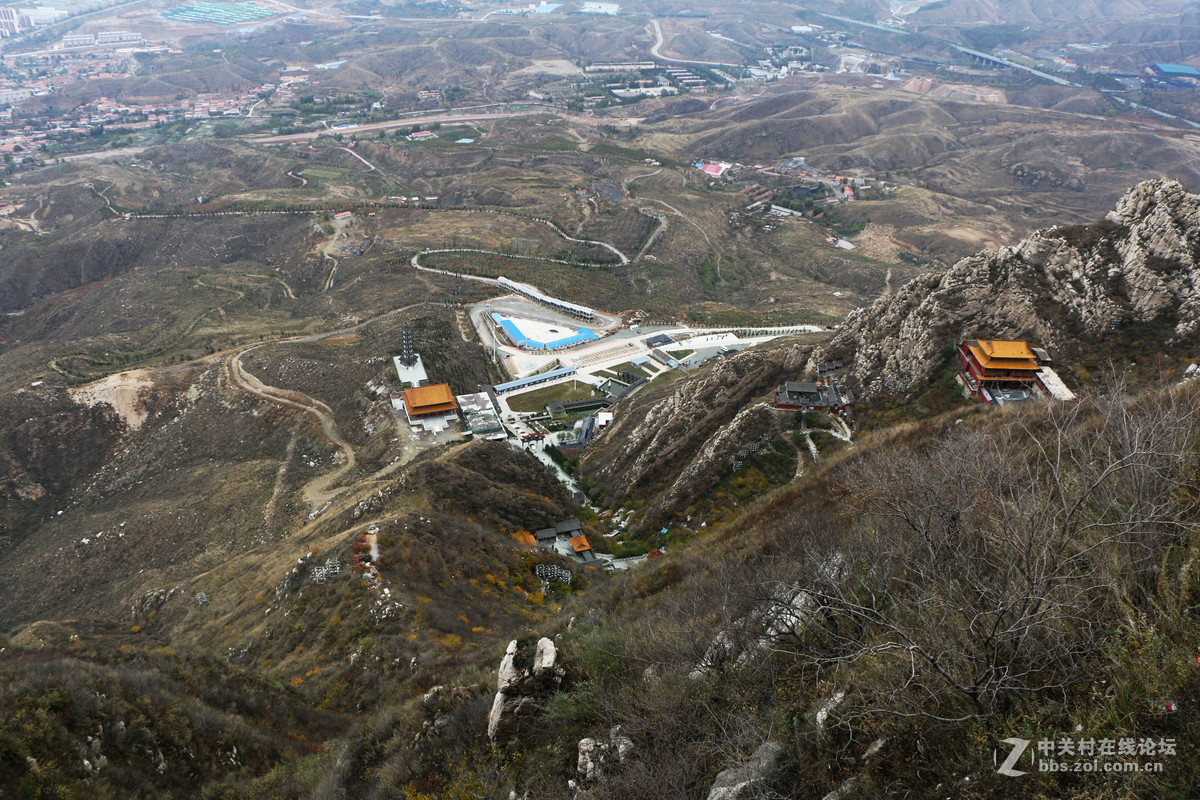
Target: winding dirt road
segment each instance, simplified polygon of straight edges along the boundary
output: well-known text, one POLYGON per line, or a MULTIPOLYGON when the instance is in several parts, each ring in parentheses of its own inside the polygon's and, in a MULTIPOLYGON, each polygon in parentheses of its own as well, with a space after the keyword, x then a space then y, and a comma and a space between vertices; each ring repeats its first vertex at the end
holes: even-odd
MULTIPOLYGON (((289 337, 239 348, 226 355, 223 366, 224 372, 233 386, 260 399, 282 406, 299 409, 313 415, 320 423, 324 436, 338 448, 342 462, 332 470, 308 482, 301 490, 301 495, 310 507, 310 517, 315 517, 339 495, 354 486, 335 487, 337 483, 358 464, 353 448, 340 433, 331 410, 326 404, 300 392, 266 385, 243 366, 242 361, 244 356, 256 349, 270 345, 314 342, 334 336, 352 333, 381 320, 430 304, 424 301, 392 310, 352 326, 331 331, 289 337)), ((371 475, 364 483, 380 479, 394 471, 410 459, 412 450, 406 442, 400 458, 371 475)))
POLYGON ((338 448, 343 463, 331 471, 310 481, 302 488, 302 495, 314 515, 342 491, 350 487, 332 488, 337 482, 358 464, 354 450, 341 434, 334 419, 332 410, 324 403, 299 392, 268 386, 243 367, 242 360, 245 355, 266 344, 251 346, 236 352, 225 363, 227 376, 237 388, 259 398, 279 405, 300 409, 315 416, 321 424, 323 435, 338 448))

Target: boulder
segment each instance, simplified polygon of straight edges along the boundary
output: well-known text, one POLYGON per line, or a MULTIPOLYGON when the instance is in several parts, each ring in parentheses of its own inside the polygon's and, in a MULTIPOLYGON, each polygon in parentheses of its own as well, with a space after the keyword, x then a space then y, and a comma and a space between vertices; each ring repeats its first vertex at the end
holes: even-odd
POLYGON ((846 697, 846 690, 839 690, 829 698, 821 703, 815 714, 815 724, 818 736, 824 738, 827 734, 826 723, 830 714, 846 697))
POLYGON ((452 724, 455 710, 479 695, 484 689, 483 685, 467 686, 447 686, 439 685, 431 688, 422 698, 422 730, 416 735, 417 740, 427 737, 438 737, 452 724))
POLYGON ((756 749, 749 761, 744 764, 726 769, 719 773, 710 789, 707 800, 743 800, 770 786, 779 776, 784 748, 779 743, 767 742, 756 749))
POLYGON ((584 738, 578 744, 577 772, 581 783, 591 783, 602 777, 603 767, 610 763, 621 763, 633 752, 634 746, 632 740, 622 734, 620 725, 611 728, 607 737, 598 739, 584 738))

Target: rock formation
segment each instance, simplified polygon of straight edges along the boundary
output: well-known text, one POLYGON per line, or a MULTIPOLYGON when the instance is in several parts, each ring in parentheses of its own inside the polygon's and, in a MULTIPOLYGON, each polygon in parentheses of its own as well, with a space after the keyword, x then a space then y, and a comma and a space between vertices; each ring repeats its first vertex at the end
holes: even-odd
POLYGON ((984 252, 961 260, 947 272, 918 277, 895 293, 851 314, 828 345, 817 349, 809 361, 809 370, 831 357, 848 361, 850 385, 866 398, 900 392, 930 379, 945 362, 945 348, 964 338, 1026 338, 1069 355, 1076 354, 1081 341, 1093 342, 1125 324, 1160 324, 1163 338, 1173 344, 1194 341, 1200 325, 1200 196, 1186 192, 1177 181, 1151 180, 1133 187, 1103 221, 1085 226, 1058 226, 1040 231, 1015 246, 984 252))
POLYGON ((740 800, 757 795, 777 778, 781 769, 781 761, 784 750, 781 745, 773 742, 766 742, 756 749, 749 761, 744 764, 726 769, 718 774, 707 796, 707 800, 740 800))
POLYGON ((472 687, 438 685, 431 688, 422 698, 422 729, 417 735, 417 739, 440 736, 454 723, 454 710, 473 698, 478 697, 483 688, 482 686, 472 687))
POLYGON ((577 772, 581 782, 586 783, 594 782, 602 776, 605 765, 613 762, 621 763, 631 754, 634 748, 632 740, 622 734, 620 726, 613 726, 605 739, 585 738, 579 741, 578 746, 577 772))
POLYGON ((763 407, 755 408, 752 401, 783 380, 794 378, 805 363, 812 347, 805 339, 789 337, 765 346, 737 353, 676 384, 668 396, 645 393, 634 397, 584 457, 585 470, 603 492, 621 498, 640 486, 669 481, 647 514, 648 519, 671 510, 681 502, 704 492, 725 473, 710 468, 715 459, 730 463, 739 449, 759 438, 771 424, 770 414, 763 407))
POLYGON ((505 744, 519 732, 523 724, 538 713, 544 700, 558 689, 566 670, 557 664, 557 650, 551 639, 543 637, 536 644, 511 641, 501 662, 498 672, 497 691, 488 719, 488 737, 495 744, 505 744))

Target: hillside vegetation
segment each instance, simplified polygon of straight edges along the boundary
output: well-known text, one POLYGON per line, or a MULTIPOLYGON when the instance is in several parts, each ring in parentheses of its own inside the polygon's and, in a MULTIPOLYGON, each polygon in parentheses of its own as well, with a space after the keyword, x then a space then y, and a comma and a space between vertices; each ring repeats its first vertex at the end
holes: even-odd
MULTIPOLYGON (((936 785, 955 786, 955 797, 1188 797, 1200 771, 1195 745, 1200 679, 1195 663, 1200 453, 1200 398, 1195 385, 1134 395, 1117 385, 1082 403, 998 414, 961 413, 874 434, 818 472, 775 494, 672 558, 602 583, 568 602, 561 616, 525 630, 556 638, 565 676, 514 740, 488 742, 489 668, 438 672, 438 690, 400 672, 381 678, 394 689, 338 740, 235 789, 214 781, 211 791, 224 797, 508 797, 573 797, 568 781, 583 781, 591 797, 703 797, 719 772, 771 743, 772 765, 758 787, 776 797, 820 797, 839 788, 871 796, 906 790, 928 797, 936 785), (1032 772, 1018 779, 995 773, 993 751, 1009 737, 1173 740, 1161 773, 1089 775, 1032 772), (578 773, 580 740, 606 741, 614 735, 631 743, 622 761, 610 756, 586 777, 578 773)), ((25 682, 21 696, 42 696, 43 717, 56 726, 69 706, 25 682)), ((256 758, 252 740, 229 738, 248 758, 256 758)), ((249 717, 259 735, 269 736, 270 723, 249 717)), ((170 675, 160 660, 139 668, 170 675)), ((99 752, 123 756, 106 738, 99 752)))
MULTIPOLYGON (((1048 231, 1010 250, 966 260, 939 279, 952 289, 965 275, 1005 258, 1007 279, 1067 351, 1077 294, 1129 275, 1130 291, 1110 294, 1114 309, 1142 309, 1127 328, 1079 318, 1112 334, 1111 366, 1080 382, 1081 401, 992 412, 974 404, 902 424, 874 424, 851 445, 822 446, 820 460, 803 459, 796 434, 832 437, 831 421, 790 412, 774 420, 760 400, 775 382, 802 374, 816 347, 850 346, 851 376, 867 375, 885 337, 929 330, 945 299, 916 297, 924 278, 856 316, 824 346, 819 335, 742 352, 626 401, 582 467, 595 495, 642 514, 632 537, 656 544, 659 520, 673 520, 667 556, 609 578, 577 571, 571 585, 538 582, 534 569, 554 557, 519 548, 509 536, 580 512, 553 477, 524 454, 487 442, 434 446, 396 470, 364 474, 330 510, 276 543, 237 552, 199 576, 138 599, 130 626, 74 619, 24 624, 1 645, 11 714, 0 727, 5 791, 21 796, 394 797, 578 797, 696 797, 745 777, 755 796, 799 798, 953 791, 956 797, 1187 797, 1200 776, 1193 706, 1200 701, 1195 618, 1200 526, 1200 381, 1178 382, 1168 365, 1192 334, 1190 216, 1196 199, 1168 183, 1133 189, 1106 223, 1048 231), (1004 775, 994 768, 1010 739, 1152 742, 1162 771, 1004 775), (1137 335, 1156 324, 1175 338, 1158 344, 1159 372, 1137 371, 1137 335), (510 639, 509 670, 519 670, 506 702, 491 704, 496 662, 510 639), (1035 276, 1044 264, 1086 264, 1069 292, 1035 276), (1172 291, 1138 295, 1151 272, 1172 291), (346 576, 320 580, 317 567, 340 563, 346 576), (747 456, 766 425, 777 440, 747 456), (725 474, 730 458, 746 459, 746 474, 725 474), (802 459, 777 470, 786 445, 802 459)), ((320 395, 328 348, 358 348, 365 342, 345 335, 248 362, 271 381, 320 395)), ((958 304, 947 337, 1004 320, 1004 304, 958 304)), ((938 366, 903 348, 926 371, 908 373, 910 394, 929 390, 938 366)), ((867 412, 894 402, 860 377, 867 412)), ((101 414, 98 447, 123 428, 101 414)), ((10 434, 10 452, 28 437, 54 435, 34 428, 10 434)))
MULTIPOLYGON (((873 39, 793 33, 811 15, 783 2, 719 9, 658 0, 607 17, 560 12, 515 17, 458 5, 357 0, 226 35, 194 34, 175 51, 132 60, 143 71, 96 84, 116 103, 280 82, 252 114, 153 125, 102 156, 21 150, 0 186, 0 734, 0 798, 655 800, 849 800, 856 797, 1186 799, 1200 786, 1200 630, 1196 618, 1200 548, 1200 195, 1200 138, 1128 112, 1095 88, 1034 86, 1026 74, 971 100, 933 95, 935 78, 891 83, 880 74, 823 71, 873 39), (428 377, 462 396, 506 380, 504 352, 471 322, 500 293, 500 274, 601 311, 612 373, 653 374, 584 449, 537 449, 415 429, 392 399, 402 388, 392 361, 410 332, 428 377), (964 338, 1022 337, 1047 350, 1078 402, 995 410, 961 395, 953 346, 964 338), (727 63, 737 85, 585 108, 580 80, 633 85, 634 74, 582 71, 595 60, 646 59, 660 26, 671 58, 770 63, 811 56, 811 68, 760 84, 727 63), (1099 759, 1162 763, 1156 771, 1041 771, 1051 753, 1033 743, 1018 775, 997 772, 1013 739, 1149 742, 1099 759), (529 533, 576 517, 591 547, 631 568, 610 573, 526 544, 529 533), (774 408, 773 387, 831 375, 857 398, 849 414, 774 408), (678 324, 695 369, 639 369, 640 338, 678 324), (805 324, 821 327, 736 351, 723 331, 805 324), (284 66, 344 60, 287 87, 284 66)), ((1160 11, 1181 15, 1177 0, 1022 5, 1021 15, 1053 26, 1094 13, 1136 38, 1160 11)), ((951 41, 917 34, 914 54, 935 55, 996 4, 952 0, 913 11, 951 41)), ((894 13, 883 0, 831 4, 863 20, 894 13)), ((29 110, 86 99, 87 86, 32 98, 29 110)), ((512 398, 538 411, 563 383, 512 398)), ((562 366, 608 357, 557 351, 562 366)), ((555 366, 517 354, 521 373, 555 366)))

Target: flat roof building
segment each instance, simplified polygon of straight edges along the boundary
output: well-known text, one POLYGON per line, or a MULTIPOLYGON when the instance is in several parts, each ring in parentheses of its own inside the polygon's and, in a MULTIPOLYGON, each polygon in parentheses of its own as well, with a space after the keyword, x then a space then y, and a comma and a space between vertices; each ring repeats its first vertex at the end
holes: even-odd
POLYGON ((578 317, 589 320, 595 319, 596 314, 592 309, 543 294, 536 286, 513 281, 502 276, 497 279, 497 285, 554 309, 578 317))
POLYGON ((1076 399, 1076 395, 1067 387, 1055 370, 1048 366, 1044 366, 1038 371, 1036 379, 1037 387, 1048 397, 1055 400, 1068 401, 1076 399))
POLYGON ((506 438, 502 424, 489 395, 485 392, 476 393, 457 396, 456 400, 467 427, 473 435, 488 438, 506 438))
POLYGON ((414 388, 419 386, 428 379, 427 375, 420 357, 416 355, 408 364, 404 358, 394 355, 393 361, 399 380, 403 386, 414 388))
POLYGON ((501 394, 536 385, 576 374, 576 367, 565 367, 529 376, 524 378, 492 386, 495 392, 501 394))
POLYGON ((667 367, 673 369, 678 369, 682 364, 672 356, 659 349, 655 348, 650 351, 650 357, 667 367))
POLYGON ((1200 79, 1200 70, 1190 66, 1170 63, 1156 63, 1151 66, 1151 70, 1160 76, 1174 78, 1185 78, 1200 79))
POLYGON ((834 410, 843 411, 852 407, 856 401, 853 394, 849 389, 840 389, 832 383, 826 384, 788 381, 776 389, 774 396, 774 407, 782 409, 807 410, 834 410))
POLYGON ((663 333, 650 336, 643 340, 647 346, 653 348, 675 343, 675 341, 670 335, 663 333))

